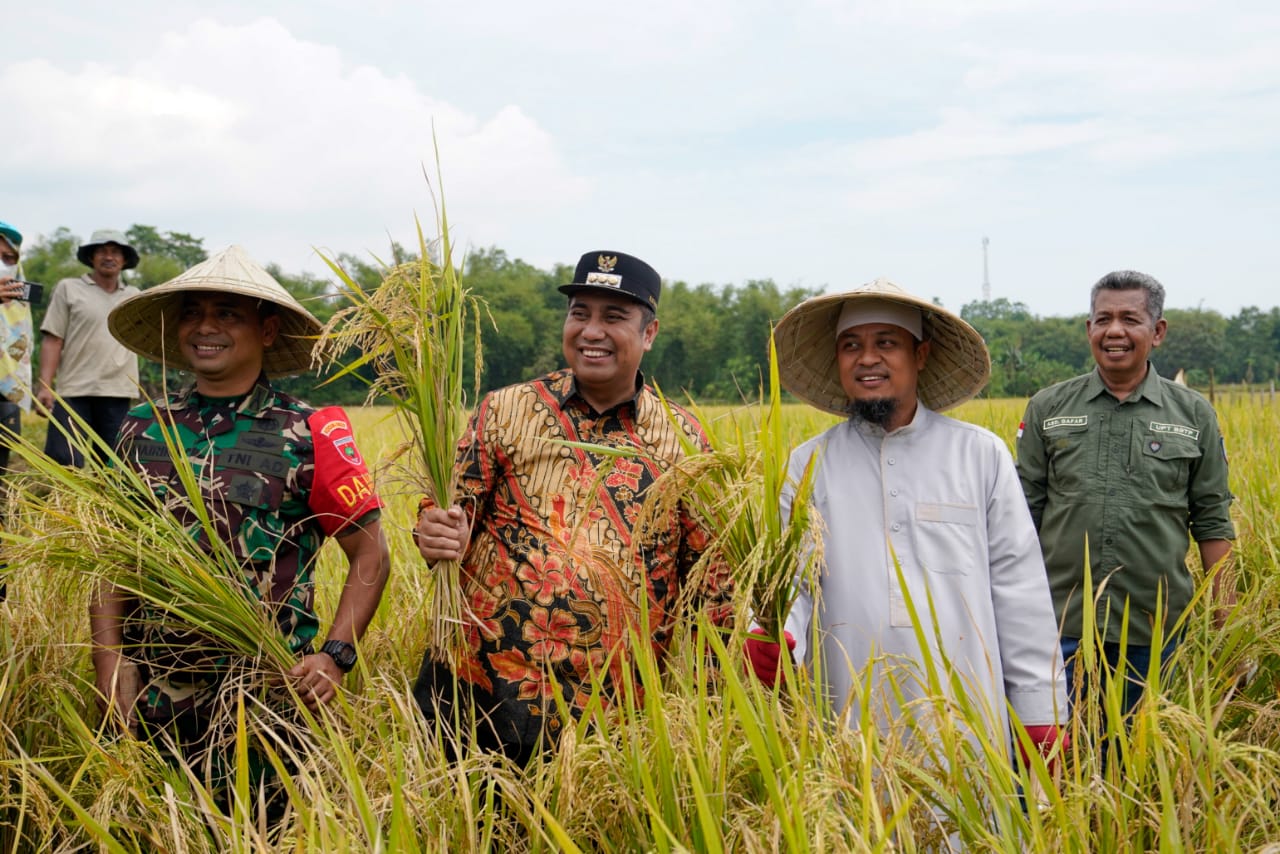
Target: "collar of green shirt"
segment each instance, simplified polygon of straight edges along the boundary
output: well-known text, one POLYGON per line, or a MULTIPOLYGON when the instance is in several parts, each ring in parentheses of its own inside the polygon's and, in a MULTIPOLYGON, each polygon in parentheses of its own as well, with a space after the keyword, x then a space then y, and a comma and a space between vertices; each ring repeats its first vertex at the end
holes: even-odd
MULTIPOLYGON (((1163 404, 1163 391, 1161 379, 1153 365, 1148 360, 1146 375, 1134 392, 1125 399, 1124 403, 1135 402, 1144 398, 1158 406, 1163 404)), ((1093 400, 1103 393, 1111 394, 1101 377, 1100 371, 1095 367, 1089 378, 1086 390, 1089 400, 1093 400)))

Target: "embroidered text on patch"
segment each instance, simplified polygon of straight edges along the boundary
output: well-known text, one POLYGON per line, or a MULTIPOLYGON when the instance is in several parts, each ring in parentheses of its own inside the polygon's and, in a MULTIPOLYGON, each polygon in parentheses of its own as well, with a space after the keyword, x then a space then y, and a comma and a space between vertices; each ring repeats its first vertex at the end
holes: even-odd
POLYGON ((1183 425, 1155 422, 1154 421, 1149 423, 1149 428, 1154 432, 1161 432, 1184 436, 1194 440, 1198 440, 1200 436, 1200 430, 1183 425))
POLYGON ((1046 431, 1061 427, 1070 427, 1087 426, 1089 417, 1087 414, 1080 416, 1062 416, 1046 419, 1043 423, 1042 429, 1046 431))
POLYGON ((336 430, 343 429, 350 429, 348 425, 345 421, 336 419, 328 422, 320 429, 321 434, 326 437, 327 437, 336 430))

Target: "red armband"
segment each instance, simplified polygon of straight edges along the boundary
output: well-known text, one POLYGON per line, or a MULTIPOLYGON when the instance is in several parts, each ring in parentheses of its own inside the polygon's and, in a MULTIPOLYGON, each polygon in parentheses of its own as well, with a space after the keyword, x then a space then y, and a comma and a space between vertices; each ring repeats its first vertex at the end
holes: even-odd
POLYGON ((309 504, 326 534, 333 536, 354 520, 383 505, 374 488, 371 476, 356 445, 348 417, 342 408, 334 406, 320 409, 308 418, 314 446, 314 475, 309 504))

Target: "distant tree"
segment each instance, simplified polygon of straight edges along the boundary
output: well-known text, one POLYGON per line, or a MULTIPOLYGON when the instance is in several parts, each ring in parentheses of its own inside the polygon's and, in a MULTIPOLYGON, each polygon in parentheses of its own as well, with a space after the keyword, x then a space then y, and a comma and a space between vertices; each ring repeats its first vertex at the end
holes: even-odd
POLYGON ((131 244, 141 255, 164 257, 174 261, 184 270, 199 263, 209 257, 203 246, 203 239, 179 232, 167 232, 162 235, 157 228, 148 225, 134 224, 125 233, 131 244))
POLYGON ((1216 311, 1199 309, 1192 310, 1168 309, 1164 312, 1168 325, 1168 332, 1162 345, 1152 351, 1151 361, 1161 375, 1172 379, 1179 369, 1185 369, 1188 382, 1193 385, 1207 385, 1209 368, 1221 368, 1228 325, 1226 319, 1216 311))
POLYGON ((1251 373, 1256 382, 1268 382, 1280 376, 1280 308, 1273 307, 1268 311, 1264 311, 1255 306, 1247 306, 1228 321, 1226 338, 1227 344, 1222 355, 1223 368, 1218 371, 1218 379, 1228 382, 1244 381, 1251 373))
POLYGON ((979 300, 965 304, 961 310, 961 317, 976 328, 985 322, 1000 321, 1025 322, 1031 321, 1034 317, 1029 308, 1023 302, 1012 302, 1006 298, 1001 297, 994 300, 986 301, 979 300))

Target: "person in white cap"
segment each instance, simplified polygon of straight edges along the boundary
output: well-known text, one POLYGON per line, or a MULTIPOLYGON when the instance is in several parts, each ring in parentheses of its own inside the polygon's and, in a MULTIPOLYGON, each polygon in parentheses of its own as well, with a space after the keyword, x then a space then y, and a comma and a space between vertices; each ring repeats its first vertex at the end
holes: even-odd
POLYGON ((40 412, 51 418, 44 452, 63 465, 81 466, 88 441, 77 437, 79 430, 68 412, 75 412, 108 446, 114 442, 122 419, 139 392, 138 358, 113 339, 107 329, 107 313, 139 290, 121 279, 122 273, 138 265, 140 256, 120 231, 99 229, 77 250, 77 260, 91 268, 89 273, 57 282, 41 325, 40 372, 36 396, 40 412), (59 401, 54 400, 55 378, 59 401))
MULTIPOLYGON (((314 710, 333 699, 344 675, 356 665, 356 644, 376 611, 389 573, 389 553, 380 525, 380 501, 352 434, 350 422, 340 406, 316 409, 272 387, 269 376, 285 376, 306 371, 320 323, 239 247, 232 246, 166 283, 133 296, 110 313, 109 330, 125 347, 165 366, 192 372, 195 382, 161 404, 143 403, 125 417, 116 449, 122 461, 141 472, 174 515, 199 537, 203 529, 191 503, 184 499, 165 431, 179 444, 194 470, 218 535, 242 565, 242 583, 259 600, 299 661, 288 673, 303 701, 314 710), (328 536, 334 537, 347 558, 347 576, 327 635, 322 643, 314 601, 314 568, 320 547, 328 536)), ((145 738, 176 745, 189 759, 215 747, 228 721, 219 694, 232 663, 224 652, 200 646, 199 636, 148 604, 131 601, 117 588, 106 582, 89 604, 96 683, 104 709, 145 738)))
MULTIPOLYGON (((926 716, 936 709, 911 702, 928 694, 928 660, 938 667, 944 691, 958 684, 989 725, 988 739, 1010 738, 1009 706, 1034 742, 1047 752, 1060 740, 1067 700, 1052 605, 1037 537, 1007 447, 988 430, 937 414, 976 395, 989 379, 990 359, 980 335, 962 319, 881 279, 853 291, 811 298, 787 313, 775 331, 781 381, 791 393, 821 409, 849 419, 793 450, 788 475, 797 484, 812 456, 818 455, 812 502, 823 519, 824 563, 812 585, 804 585, 786 623, 786 639, 798 658, 824 677, 826 697, 850 727, 857 727, 863 700, 882 724, 905 718, 920 732, 932 728, 926 716)), ((746 646, 753 670, 769 685, 775 681, 782 645, 753 637, 746 646)))

